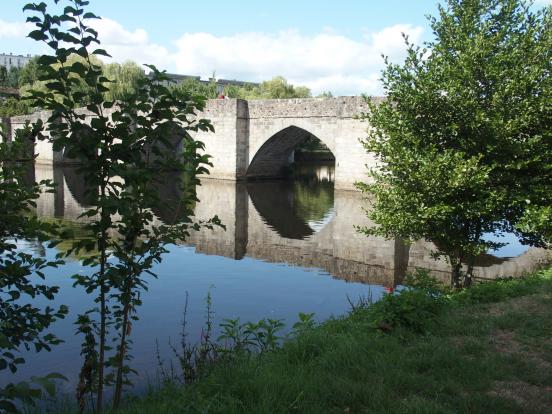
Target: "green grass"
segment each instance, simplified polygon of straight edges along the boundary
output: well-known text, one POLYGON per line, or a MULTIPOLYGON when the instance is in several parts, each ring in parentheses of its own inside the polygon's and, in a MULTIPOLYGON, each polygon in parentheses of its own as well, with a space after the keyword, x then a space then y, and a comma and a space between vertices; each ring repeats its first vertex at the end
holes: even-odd
POLYGON ((385 304, 361 309, 339 319, 329 320, 321 326, 307 331, 278 350, 254 359, 241 359, 224 366, 218 365, 208 377, 188 387, 169 385, 139 398, 128 400, 121 413, 433 413, 552 413, 552 276, 552 269, 521 280, 501 281, 478 285, 466 292, 447 296, 442 306, 429 311, 421 325, 412 327, 395 313, 389 318, 389 309, 398 307, 408 312, 413 298, 406 301, 392 299, 396 304, 385 304), (382 321, 390 321, 384 334, 378 327, 382 321))

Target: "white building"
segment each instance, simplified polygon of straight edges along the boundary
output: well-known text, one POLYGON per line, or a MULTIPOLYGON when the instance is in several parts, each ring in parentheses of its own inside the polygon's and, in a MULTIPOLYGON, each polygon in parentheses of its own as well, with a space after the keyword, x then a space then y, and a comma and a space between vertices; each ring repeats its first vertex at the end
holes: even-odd
POLYGON ((15 55, 11 53, 9 54, 0 53, 0 66, 4 66, 9 71, 13 67, 21 68, 28 63, 31 58, 31 54, 23 55, 15 55))

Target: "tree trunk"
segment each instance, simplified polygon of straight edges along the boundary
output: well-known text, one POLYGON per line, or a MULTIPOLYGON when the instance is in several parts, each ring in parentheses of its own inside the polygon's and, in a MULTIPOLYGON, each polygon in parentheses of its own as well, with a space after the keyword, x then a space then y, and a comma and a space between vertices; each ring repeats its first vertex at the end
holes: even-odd
POLYGON ((102 255, 100 290, 100 330, 99 347, 98 370, 98 387, 96 407, 97 413, 101 413, 103 406, 104 371, 105 357, 106 331, 106 318, 107 310, 105 292, 105 282, 104 278, 105 268, 105 255, 102 250, 102 255))
POLYGON ((458 289, 462 287, 461 280, 461 267, 462 265, 460 260, 454 259, 454 261, 451 260, 452 266, 452 277, 451 284, 453 288, 458 289))
MULTIPOLYGON (((129 321, 130 303, 125 303, 123 314, 123 320, 121 328, 122 329, 120 342, 119 347, 118 363, 116 379, 115 390, 113 404, 113 409, 117 410, 119 406, 122 394, 123 380, 124 360, 125 362, 127 339, 126 341, 129 321)), ((130 296, 130 287, 127 292, 130 296)))
MULTIPOLYGON (((107 259, 107 240, 108 236, 104 218, 108 214, 102 207, 101 214, 101 234, 98 246, 101 255, 100 260, 99 286, 100 290, 100 328, 98 366, 98 387, 96 405, 96 412, 101 413, 103 409, 104 370, 105 360, 105 353, 107 329, 107 319, 106 282, 105 278, 107 259)), ((101 200, 105 200, 106 194, 106 185, 104 181, 101 187, 100 194, 101 200)))
POLYGON ((470 287, 473 281, 473 277, 474 263, 475 259, 473 256, 469 258, 469 261, 467 271, 464 275, 463 280, 463 287, 466 288, 470 287))

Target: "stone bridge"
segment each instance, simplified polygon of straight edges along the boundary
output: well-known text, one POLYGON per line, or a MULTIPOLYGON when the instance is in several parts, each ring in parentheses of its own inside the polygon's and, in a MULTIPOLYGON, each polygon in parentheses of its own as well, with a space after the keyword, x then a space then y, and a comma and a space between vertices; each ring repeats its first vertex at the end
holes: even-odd
POLYGON ((206 144, 206 152, 213 156, 213 167, 210 174, 212 178, 226 179, 259 178, 272 178, 282 176, 283 167, 289 164, 292 151, 300 143, 312 135, 318 138, 330 149, 335 157, 335 187, 341 189, 353 189, 356 181, 366 180, 366 167, 375 165, 374 157, 366 152, 359 140, 366 135, 367 124, 356 118, 360 114, 368 109, 366 103, 362 97, 255 100, 250 101, 230 99, 209 101, 202 116, 211 120, 215 128, 215 134, 199 134, 198 138, 206 144))
MULTIPOLYGON (((280 177, 290 161, 293 150, 297 145, 309 137, 314 136, 322 141, 332 152, 335 158, 335 186, 339 189, 354 189, 354 182, 367 180, 366 166, 371 167, 375 165, 374 157, 366 152, 359 140, 365 136, 368 125, 356 117, 368 109, 364 98, 357 97, 255 100, 248 101, 239 99, 209 100, 204 111, 200 116, 212 120, 216 133, 198 133, 196 138, 205 143, 205 152, 212 156, 213 166, 210 170, 210 178, 230 180, 269 178, 280 177)), ((45 142, 36 143, 37 163, 72 163, 60 154, 52 151, 51 145, 45 142)), ((6 118, 2 121, 7 125, 10 137, 28 120, 32 122, 39 119, 47 120, 49 112, 41 112, 32 115, 6 118)))

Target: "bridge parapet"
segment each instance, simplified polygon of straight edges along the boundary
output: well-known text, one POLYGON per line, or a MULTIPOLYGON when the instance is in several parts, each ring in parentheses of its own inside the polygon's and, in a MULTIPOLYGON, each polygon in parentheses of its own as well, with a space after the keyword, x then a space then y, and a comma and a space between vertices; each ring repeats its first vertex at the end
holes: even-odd
MULTIPOLYGON (((280 99, 254 100, 249 101, 249 119, 281 118, 353 118, 366 111, 368 107, 364 98, 356 96, 343 96, 345 97, 322 98, 280 99)), ((370 98, 377 102, 383 98, 370 98)))

